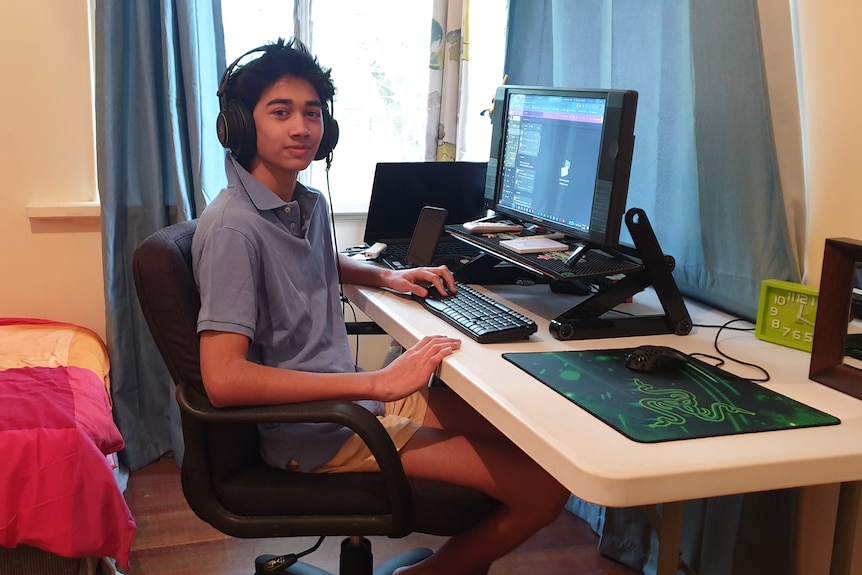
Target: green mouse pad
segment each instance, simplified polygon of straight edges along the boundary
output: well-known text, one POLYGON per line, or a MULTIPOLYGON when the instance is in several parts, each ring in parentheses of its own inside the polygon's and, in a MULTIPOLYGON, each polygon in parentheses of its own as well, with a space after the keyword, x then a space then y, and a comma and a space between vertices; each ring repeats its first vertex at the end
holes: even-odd
POLYGON ((680 369, 662 373, 639 373, 625 367, 624 362, 631 349, 549 352, 504 353, 503 357, 632 440, 646 443, 836 424, 840 423, 839 419, 694 358, 680 369))

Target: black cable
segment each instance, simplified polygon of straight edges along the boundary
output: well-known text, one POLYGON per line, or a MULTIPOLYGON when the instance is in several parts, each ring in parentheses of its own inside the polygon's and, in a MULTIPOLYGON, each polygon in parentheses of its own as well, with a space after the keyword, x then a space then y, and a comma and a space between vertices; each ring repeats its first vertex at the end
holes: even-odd
MULTIPOLYGON (((354 322, 358 322, 358 317, 355 309, 349 299, 344 295, 342 273, 340 261, 335 222, 334 209, 331 193, 331 187, 329 175, 332 159, 332 152, 326 157, 326 166, 325 171, 327 196, 329 204, 329 212, 331 224, 331 232, 334 249, 336 269, 338 280, 339 297, 342 304, 342 311, 346 323, 346 314, 345 305, 349 307, 353 315, 354 322)), ((354 363, 358 365, 359 350, 360 344, 360 333, 355 334, 355 350, 354 363)))
MULTIPOLYGON (((714 341, 714 347, 716 351, 721 357, 717 357, 709 354, 698 352, 688 354, 694 357, 708 358, 717 362, 711 365, 714 367, 721 367, 726 363, 722 357, 739 364, 751 367, 758 370, 764 374, 764 378, 755 379, 746 378, 753 382, 766 382, 770 380, 770 374, 766 369, 759 365, 747 362, 731 356, 725 353, 720 349, 718 344, 720 334, 724 330, 752 332, 754 327, 731 327, 730 324, 739 321, 747 321, 741 318, 734 318, 721 325, 703 324, 693 324, 693 327, 710 328, 716 328, 717 330, 714 341)), ((634 314, 620 310, 614 309, 610 311, 626 316, 634 316, 634 314)))
MULTIPOLYGON (((349 307, 353 316, 353 322, 358 323, 358 318, 357 313, 353 305, 346 297, 343 301, 343 305, 342 310, 345 315, 344 305, 349 307)), ((354 334, 355 340, 355 349, 354 362, 357 366, 359 362, 358 360, 360 348, 360 335, 362 335, 358 332, 354 334)))
POLYGON ((329 174, 331 165, 332 153, 326 157, 326 165, 325 172, 327 197, 329 205, 329 212, 331 224, 331 232, 334 249, 335 261, 338 280, 339 292, 340 300, 344 303, 348 303, 347 299, 344 295, 343 290, 343 286, 342 273, 340 265, 339 252, 338 246, 334 212, 334 206, 331 194, 331 188, 329 174))
POLYGON ((256 558, 255 563, 255 574, 288 573, 288 568, 297 563, 299 559, 317 550, 321 545, 326 536, 319 536, 317 542, 310 548, 298 553, 292 553, 278 556, 272 555, 262 555, 256 558))
MULTIPOLYGON (((725 330, 750 332, 754 331, 754 327, 730 327, 732 323, 740 321, 748 321, 741 318, 733 318, 721 325, 701 324, 694 324, 694 327, 713 328, 717 328, 714 340, 714 348, 720 356, 736 363, 757 369, 765 376, 757 379, 751 378, 746 378, 750 381, 755 382, 766 382, 770 380, 770 374, 766 369, 759 365, 741 360, 731 356, 722 351, 719 347, 719 338, 721 333, 725 330)), ((720 367, 725 363, 722 359, 703 353, 695 353, 689 355, 707 357, 721 361, 714 367, 720 367)))

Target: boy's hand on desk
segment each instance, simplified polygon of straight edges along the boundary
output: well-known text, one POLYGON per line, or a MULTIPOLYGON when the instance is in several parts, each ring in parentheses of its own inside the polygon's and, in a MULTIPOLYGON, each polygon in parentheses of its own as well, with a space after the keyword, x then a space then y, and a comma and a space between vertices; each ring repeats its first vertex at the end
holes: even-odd
POLYGON ((431 377, 437 370, 443 359, 461 347, 461 341, 455 338, 440 336, 426 336, 416 344, 407 350, 388 365, 375 373, 376 378, 374 398, 383 401, 391 401, 403 398, 427 386, 431 377))

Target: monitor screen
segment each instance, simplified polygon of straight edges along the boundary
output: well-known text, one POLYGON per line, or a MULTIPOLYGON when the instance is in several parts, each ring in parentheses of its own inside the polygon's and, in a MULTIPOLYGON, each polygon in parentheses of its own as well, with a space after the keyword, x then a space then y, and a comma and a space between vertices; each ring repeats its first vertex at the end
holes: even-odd
POLYGON ((585 90, 516 86, 503 86, 497 89, 494 106, 492 140, 486 181, 485 204, 500 214, 559 231, 584 242, 609 247, 618 246, 620 228, 625 210, 633 147, 637 92, 614 90, 585 90))

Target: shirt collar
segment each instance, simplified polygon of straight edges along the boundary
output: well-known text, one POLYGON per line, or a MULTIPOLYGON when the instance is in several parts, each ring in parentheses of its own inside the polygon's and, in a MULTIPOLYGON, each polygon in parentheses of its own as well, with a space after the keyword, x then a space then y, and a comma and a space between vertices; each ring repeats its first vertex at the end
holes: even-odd
MULTIPOLYGON (((252 175, 228 152, 225 162, 229 187, 237 187, 245 190, 255 207, 260 211, 282 209, 288 204, 252 175)), ((298 203, 304 214, 310 214, 316 205, 319 195, 308 190, 301 183, 297 182, 294 194, 293 201, 298 203)))

